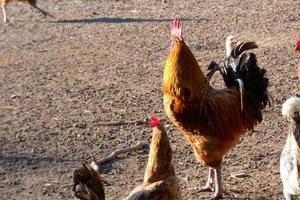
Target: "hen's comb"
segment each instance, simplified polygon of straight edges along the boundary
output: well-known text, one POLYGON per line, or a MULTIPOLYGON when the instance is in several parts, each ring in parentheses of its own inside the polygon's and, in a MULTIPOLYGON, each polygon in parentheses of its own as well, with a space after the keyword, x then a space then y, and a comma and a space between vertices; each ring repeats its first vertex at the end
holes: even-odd
POLYGON ((160 125, 160 121, 158 117, 154 116, 153 116, 149 119, 148 124, 151 125, 149 126, 153 128, 159 126, 160 125))
POLYGON ((300 48, 300 38, 299 38, 296 43, 296 48, 300 48))
POLYGON ((181 23, 179 19, 175 19, 171 22, 170 27, 171 25, 171 35, 177 37, 181 42, 182 40, 182 28, 181 23))

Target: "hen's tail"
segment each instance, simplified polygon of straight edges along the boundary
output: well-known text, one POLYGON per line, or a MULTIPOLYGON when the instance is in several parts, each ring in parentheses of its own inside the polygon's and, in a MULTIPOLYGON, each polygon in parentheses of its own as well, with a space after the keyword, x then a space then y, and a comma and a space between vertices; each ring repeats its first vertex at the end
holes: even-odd
POLYGON ((99 172, 99 168, 95 161, 90 162, 92 163, 84 163, 82 167, 74 171, 73 184, 73 191, 75 192, 75 196, 79 199, 84 200, 103 200, 105 199, 105 195, 101 177, 99 172))
POLYGON ((287 100, 286 100, 282 106, 282 115, 283 115, 290 118, 294 119, 298 118, 299 120, 300 112, 300 98, 296 97, 291 97, 287 100))

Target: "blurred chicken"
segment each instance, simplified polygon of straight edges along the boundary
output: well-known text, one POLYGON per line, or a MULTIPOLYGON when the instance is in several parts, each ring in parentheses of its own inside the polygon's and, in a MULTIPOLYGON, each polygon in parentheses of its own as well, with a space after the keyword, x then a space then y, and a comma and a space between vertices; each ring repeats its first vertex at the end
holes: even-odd
POLYGON ((144 177, 143 183, 135 188, 130 194, 127 200, 180 200, 181 198, 180 186, 179 185, 172 162, 172 151, 165 128, 160 122, 157 117, 152 117, 149 122, 149 124, 153 129, 152 138, 147 166, 144 177))
POLYGON ((287 140, 281 155, 280 162, 280 174, 283 185, 283 190, 284 196, 286 200, 292 200, 293 195, 300 194, 300 176, 299 172, 300 166, 300 147, 299 149, 300 141, 300 98, 291 97, 283 104, 282 109, 282 114, 287 117, 291 121, 290 124, 287 140))
POLYGON ((81 168, 74 171, 73 184, 73 191, 75 192, 75 196, 79 199, 84 200, 104 200, 105 198, 105 194, 104 189, 102 184, 102 180, 100 175, 99 168, 95 161, 90 162, 92 163, 84 163, 82 167, 81 168))
POLYGON ((232 81, 233 85, 221 90, 216 90, 210 86, 194 56, 182 37, 182 29, 179 20, 174 20, 171 24, 171 48, 164 69, 163 83, 164 99, 164 109, 169 119, 175 124, 177 128, 181 129, 186 139, 191 145, 197 160, 210 167, 207 183, 200 191, 214 191, 213 199, 217 199, 222 198, 223 193, 223 189, 221 177, 221 165, 224 155, 238 142, 240 135, 248 130, 252 130, 254 126, 262 121, 262 111, 269 101, 267 92, 268 80, 265 76, 266 71, 257 66, 255 55, 251 53, 248 60, 241 60, 240 56, 243 52, 238 44, 233 50, 235 58, 240 58, 239 66, 241 62, 245 63, 243 66, 237 67, 231 78, 226 75, 229 84, 232 81), (236 84, 238 77, 243 83, 243 110, 241 110, 241 96, 239 88, 236 84), (212 186, 214 173, 214 179, 215 187, 212 186), (238 45, 240 49, 236 49, 238 45))
MULTIPOLYGON (((300 39, 298 39, 296 43, 295 53, 296 52, 300 57, 300 39)), ((300 62, 298 65, 298 78, 300 82, 300 62)))
MULTIPOLYGON (((36 5, 37 1, 38 0, 16 0, 21 2, 25 2, 29 3, 29 5, 36 9, 38 12, 44 16, 49 16, 54 17, 48 13, 40 8, 36 5)), ((0 0, 2 8, 3 16, 3 21, 6 23, 8 21, 6 12, 6 8, 8 4, 11 0, 0 0)))

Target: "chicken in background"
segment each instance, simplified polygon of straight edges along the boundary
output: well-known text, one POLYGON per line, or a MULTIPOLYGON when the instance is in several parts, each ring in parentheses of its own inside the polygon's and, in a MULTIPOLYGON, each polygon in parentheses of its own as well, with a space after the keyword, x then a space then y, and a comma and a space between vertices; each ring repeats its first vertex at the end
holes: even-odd
POLYGON ((291 97, 283 104, 282 109, 282 114, 288 118, 291 122, 290 123, 287 140, 281 155, 280 162, 280 174, 283 185, 283 193, 286 200, 292 200, 294 194, 295 195, 300 194, 300 176, 299 172, 300 166, 300 150, 299 146, 300 142, 300 98, 291 97))
POLYGON ((105 200, 105 194, 104 190, 100 173, 99 167, 94 160, 90 163, 86 162, 85 164, 84 162, 82 167, 74 171, 73 180, 73 191, 75 192, 75 196, 79 199, 84 200, 105 200))
MULTIPOLYGON (((298 39, 296 43, 295 53, 296 52, 300 57, 300 39, 298 39)), ((300 81, 300 62, 298 65, 298 74, 297 72, 298 76, 298 80, 300 81)))
MULTIPOLYGON (((26 2, 35 9, 41 14, 44 16, 49 16, 54 17, 51 15, 47 12, 43 10, 36 5, 37 1, 38 0, 18 0, 16 1, 22 2, 26 2)), ((3 20, 5 24, 6 22, 7 24, 8 20, 6 12, 6 8, 8 4, 11 0, 0 0, 1 1, 1 5, 3 14, 3 20)))
MULTIPOLYGON (((223 195, 223 190, 221 174, 222 159, 228 151, 235 146, 239 139, 241 134, 249 130, 262 121, 262 111, 266 106, 269 101, 267 89, 268 85, 268 80, 265 76, 266 71, 257 66, 255 54, 250 54, 249 58, 244 65, 237 69, 234 77, 226 77, 232 82, 237 82, 237 75, 243 82, 244 87, 243 100, 243 110, 241 110, 241 104, 239 88, 235 85, 222 89, 217 90, 210 86, 194 56, 182 37, 182 28, 179 20, 175 19, 171 24, 171 48, 164 68, 163 83, 163 90, 164 94, 163 101, 166 114, 171 121, 182 131, 185 138, 191 145, 197 160, 209 167, 208 179, 206 185, 199 191, 214 191, 213 199, 220 199, 223 195), (215 185, 213 188, 213 181, 215 185)), ((232 51, 243 53, 234 47, 232 51)))
POLYGON ((150 147, 149 157, 144 177, 143 183, 135 188, 130 194, 126 200, 181 200, 181 192, 178 180, 175 174, 175 171, 172 162, 172 151, 165 128, 158 118, 154 116, 149 121, 149 125, 153 128, 152 139, 150 147))

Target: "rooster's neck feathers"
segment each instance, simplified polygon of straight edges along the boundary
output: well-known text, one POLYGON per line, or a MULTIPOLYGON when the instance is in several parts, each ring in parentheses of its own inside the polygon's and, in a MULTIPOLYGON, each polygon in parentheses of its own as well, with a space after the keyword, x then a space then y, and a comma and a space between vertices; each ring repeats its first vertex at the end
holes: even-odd
POLYGON ((205 91, 209 86, 209 85, 203 73, 200 68, 200 67, 191 51, 184 41, 180 41, 176 40, 178 41, 174 41, 172 46, 164 68, 164 74, 163 87, 165 92, 173 96, 182 97, 188 99, 195 97, 198 98, 203 93, 199 93, 199 91, 205 91))

